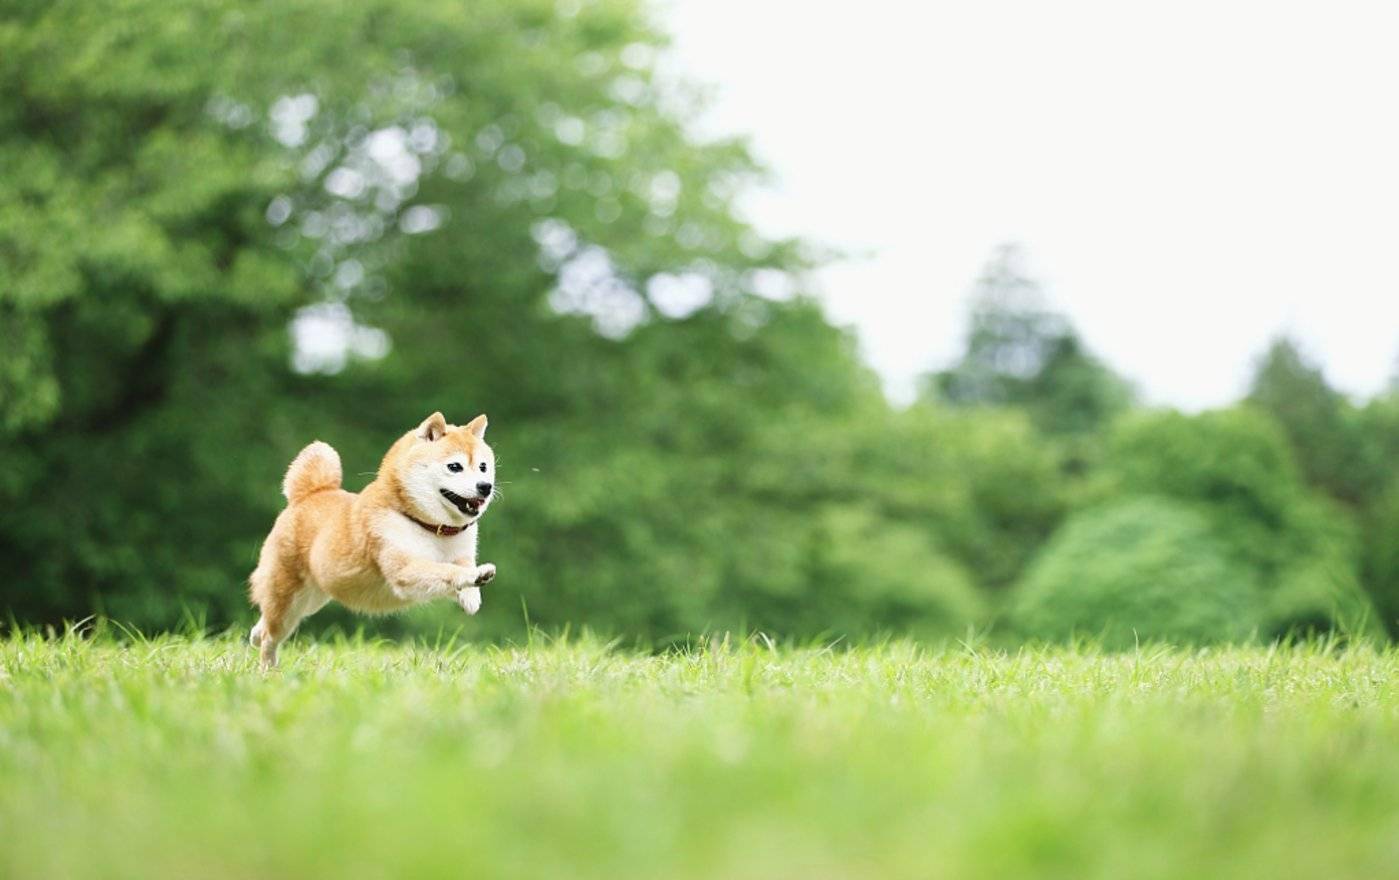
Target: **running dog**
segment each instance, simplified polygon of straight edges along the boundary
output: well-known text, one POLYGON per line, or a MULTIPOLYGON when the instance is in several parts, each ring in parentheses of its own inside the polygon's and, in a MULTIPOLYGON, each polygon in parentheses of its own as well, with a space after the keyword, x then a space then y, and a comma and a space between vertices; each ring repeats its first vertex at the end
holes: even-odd
POLYGON ((488 418, 481 414, 461 428, 447 423, 439 411, 397 440, 385 455, 374 480, 357 495, 343 489, 340 456, 328 444, 317 441, 304 448, 291 463, 281 489, 288 502, 261 548, 258 565, 250 577, 250 598, 262 613, 250 634, 250 643, 259 649, 263 669, 276 666, 278 647, 304 619, 333 599, 358 612, 386 613, 440 598, 454 598, 468 614, 475 614, 482 604, 480 587, 495 577, 495 565, 476 562, 477 525, 496 493, 494 453, 484 440, 488 418))

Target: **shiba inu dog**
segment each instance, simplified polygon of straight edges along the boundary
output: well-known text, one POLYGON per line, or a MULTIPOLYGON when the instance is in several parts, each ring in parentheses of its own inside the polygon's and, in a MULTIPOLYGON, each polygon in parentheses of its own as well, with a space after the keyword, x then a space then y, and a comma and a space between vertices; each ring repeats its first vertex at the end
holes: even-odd
POLYGON ((263 668, 275 666, 279 646, 303 619, 334 599, 353 610, 382 614, 439 598, 454 598, 468 614, 475 614, 481 606, 481 587, 495 577, 495 565, 476 562, 478 521, 496 496, 494 454, 484 440, 488 418, 481 414, 461 428, 447 423, 439 411, 397 440, 385 455, 374 480, 357 495, 342 489, 342 466, 336 450, 319 440, 304 448, 291 463, 282 485, 289 505, 278 517, 262 548, 257 566, 250 577, 250 597, 262 615, 249 634, 252 646, 259 648, 263 668))

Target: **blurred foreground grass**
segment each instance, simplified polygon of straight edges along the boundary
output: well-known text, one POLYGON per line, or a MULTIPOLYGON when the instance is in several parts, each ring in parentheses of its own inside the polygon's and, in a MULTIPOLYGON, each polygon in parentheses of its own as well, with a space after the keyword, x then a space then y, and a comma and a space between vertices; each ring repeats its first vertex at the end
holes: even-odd
POLYGON ((82 639, 16 635, 0 645, 0 877, 617 877, 1380 877, 1399 872, 1399 652, 1323 646, 1183 652, 1145 649, 1124 655, 1056 648, 1010 654, 898 644, 830 651, 722 644, 661 657, 615 651, 586 639, 511 649, 293 641, 273 677, 257 673, 250 649, 232 638, 82 639))

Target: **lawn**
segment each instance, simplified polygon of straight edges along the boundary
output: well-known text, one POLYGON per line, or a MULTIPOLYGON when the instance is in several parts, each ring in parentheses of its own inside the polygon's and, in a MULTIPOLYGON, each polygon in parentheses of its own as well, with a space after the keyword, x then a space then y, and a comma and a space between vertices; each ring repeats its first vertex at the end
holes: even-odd
POLYGON ((1109 655, 1082 648, 1014 652, 901 644, 829 650, 772 647, 760 639, 659 656, 616 650, 586 638, 517 648, 294 640, 277 674, 259 674, 251 650, 233 638, 49 638, 26 635, 0 640, 0 877, 209 878, 534 876, 556 878, 1126 877, 1375 878, 1399 873, 1399 652, 1320 645, 1199 652, 1159 649, 1109 655))

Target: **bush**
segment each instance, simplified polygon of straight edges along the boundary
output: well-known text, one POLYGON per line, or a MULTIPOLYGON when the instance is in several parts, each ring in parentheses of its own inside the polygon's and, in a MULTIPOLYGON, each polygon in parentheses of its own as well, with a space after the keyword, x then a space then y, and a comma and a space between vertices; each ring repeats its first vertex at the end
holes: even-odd
POLYGON ((1108 469, 1116 492, 1165 497, 1189 507, 1204 517, 1225 551, 1255 579, 1262 591, 1258 622, 1264 637, 1333 631, 1380 635, 1379 619, 1360 584, 1360 552, 1357 528, 1345 511, 1305 486, 1282 431, 1268 415, 1256 410, 1237 408, 1193 415, 1172 412, 1143 414, 1120 423, 1110 443, 1108 469))
MULTIPOLYGON (((881 517, 869 507, 830 507, 819 515, 813 535, 814 544, 808 557, 810 591, 801 601, 811 607, 812 618, 805 629, 813 630, 839 622, 841 630, 868 635, 880 629, 895 629, 917 635, 936 636, 962 633, 982 616, 983 604, 968 573, 940 550, 921 528, 881 517)), ((786 619, 800 620, 803 615, 793 612, 786 619)))
POLYGON ((1399 397, 1399 383, 1392 394, 1371 402, 1361 413, 1366 444, 1366 470, 1370 473, 1369 498, 1362 512, 1364 543, 1364 583, 1377 608, 1380 619, 1394 637, 1399 637, 1399 466, 1399 397))
POLYGON ((1249 639, 1259 624, 1260 601, 1255 580, 1247 568, 1238 564, 1212 534, 1208 519, 1185 505, 1160 498, 1140 496, 1074 515, 1036 558, 1014 596, 1011 611, 1012 627, 1027 636, 1057 641, 1079 635, 1100 639, 1105 648, 1126 649, 1138 642, 1163 641, 1205 644, 1249 639))
POLYGON ((1262 634, 1269 638, 1302 637, 1336 631, 1346 634, 1383 637, 1384 631, 1376 611, 1347 559, 1334 553, 1303 558, 1294 566, 1283 572, 1267 595, 1262 624, 1262 634))
POLYGON ((1366 524, 1365 580, 1381 621, 1393 635, 1399 635, 1399 486, 1374 504, 1367 513, 1366 524))
POLYGON ((1157 495, 1200 506, 1236 554, 1241 554, 1248 565, 1270 576, 1290 552, 1277 538, 1290 532, 1295 509, 1304 494, 1296 467, 1282 431, 1263 413, 1238 408, 1190 415, 1173 412, 1145 413, 1120 422, 1109 443, 1108 466, 1122 494, 1157 495))
POLYGON ((1289 515, 1289 528, 1280 541, 1283 549, 1282 562, 1275 575, 1265 583, 1265 600, 1262 632, 1265 637, 1303 636, 1334 631, 1352 635, 1385 637, 1381 617, 1363 587, 1360 574, 1361 544, 1359 530, 1342 509, 1324 497, 1310 496, 1297 501, 1289 515))
POLYGON ((890 516, 918 527, 975 576, 980 587, 994 592, 1008 588, 1018 580, 1033 553, 1049 538, 1065 516, 1067 489, 1056 446, 1036 431, 1025 413, 987 408, 953 410, 924 403, 850 429, 855 454, 847 478, 890 516))

